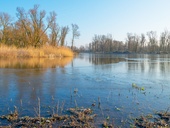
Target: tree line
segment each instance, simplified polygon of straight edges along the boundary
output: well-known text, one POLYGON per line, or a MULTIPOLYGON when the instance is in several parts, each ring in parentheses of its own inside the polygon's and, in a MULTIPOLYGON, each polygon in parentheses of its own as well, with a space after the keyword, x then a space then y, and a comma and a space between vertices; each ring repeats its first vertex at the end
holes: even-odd
POLYGON ((95 35, 93 38, 91 43, 89 43, 88 49, 86 46, 86 48, 82 46, 80 48, 81 51, 87 50, 91 52, 105 52, 103 53, 110 52, 129 53, 170 53, 170 31, 166 30, 165 31, 161 33, 159 39, 156 32, 154 31, 150 31, 145 34, 137 35, 138 34, 127 33, 126 41, 125 42, 119 41, 113 39, 111 34, 105 35, 95 35))
MULTIPOLYGON (((29 11, 25 11, 25 9, 21 7, 17 7, 16 12, 17 21, 13 21, 12 17, 7 13, 3 12, 0 12, 0 44, 4 44, 9 46, 14 45, 18 47, 27 47, 31 46, 36 48, 44 45, 61 46, 65 46, 66 44, 66 37, 69 31, 69 27, 67 26, 60 27, 57 23, 56 20, 57 15, 54 11, 49 13, 49 15, 46 15, 46 11, 44 10, 40 10, 39 12, 39 5, 34 5, 34 7, 33 8, 28 10, 29 11)), ((79 28, 77 24, 73 24, 71 25, 72 37, 71 44, 71 48, 73 48, 74 42, 74 40, 80 36, 80 32, 78 30, 79 28)))

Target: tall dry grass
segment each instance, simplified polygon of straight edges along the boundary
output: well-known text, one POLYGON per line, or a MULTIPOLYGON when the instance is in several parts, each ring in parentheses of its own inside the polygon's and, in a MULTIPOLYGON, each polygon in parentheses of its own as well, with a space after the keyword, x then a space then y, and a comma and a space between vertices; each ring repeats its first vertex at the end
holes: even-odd
POLYGON ((44 46, 40 48, 35 48, 31 47, 27 48, 18 48, 14 46, 10 46, 0 45, 0 57, 4 57, 7 58, 5 57, 15 58, 22 57, 27 58, 31 57, 36 58, 47 58, 64 57, 70 57, 74 55, 73 51, 71 49, 64 47, 58 47, 48 46, 44 46))

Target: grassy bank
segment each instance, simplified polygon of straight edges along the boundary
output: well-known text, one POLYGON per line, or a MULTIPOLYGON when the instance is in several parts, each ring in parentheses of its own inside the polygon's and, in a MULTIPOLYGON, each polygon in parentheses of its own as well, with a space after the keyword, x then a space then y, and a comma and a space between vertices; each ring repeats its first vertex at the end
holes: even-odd
POLYGON ((69 57, 73 56, 73 53, 71 49, 64 47, 56 47, 48 46, 44 46, 40 48, 35 48, 31 47, 25 48, 18 48, 14 46, 10 46, 0 45, 0 57, 16 58, 20 57, 27 58, 31 57, 34 58, 47 58, 64 57, 69 57))

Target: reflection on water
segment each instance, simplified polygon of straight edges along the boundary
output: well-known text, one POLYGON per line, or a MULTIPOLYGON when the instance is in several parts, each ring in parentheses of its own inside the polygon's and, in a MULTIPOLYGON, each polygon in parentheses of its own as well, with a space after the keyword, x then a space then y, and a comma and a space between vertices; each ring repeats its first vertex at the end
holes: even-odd
MULTIPOLYGON (((126 71, 137 71, 141 73, 150 73, 165 74, 170 72, 170 55, 167 54, 163 55, 157 55, 139 54, 134 54, 122 55, 100 54, 89 54, 88 59, 88 61, 94 65, 98 66, 98 68, 103 67, 101 68, 105 67, 105 69, 110 69, 114 66, 108 64, 120 63, 121 62, 125 62, 127 65, 126 71)), ((79 59, 87 61, 86 55, 83 55, 79 57, 81 58, 79 59)))
MULTIPOLYGON (((156 110, 164 110, 168 108, 170 104, 170 62, 170 55, 132 55, 134 54, 126 55, 117 55, 87 54, 81 54, 72 60, 72 58, 54 59, 36 59, 0 60, 0 108, 0 115, 8 113, 12 110, 14 105, 21 109, 20 113, 24 116, 26 115, 35 116, 34 107, 38 106, 36 105, 38 96, 41 100, 42 111, 41 115, 48 116, 47 112, 54 109, 49 106, 56 106, 59 102, 61 106, 64 101, 64 108, 75 107, 75 100, 78 107, 91 107, 92 103, 96 103, 96 106, 93 107, 94 111, 98 116, 96 117, 98 121, 105 120, 107 116, 110 116, 110 120, 115 124, 120 126, 122 120, 129 120, 129 117, 135 117, 141 115, 141 113, 146 114, 151 113, 156 110), (140 87, 145 87, 143 92, 136 89, 132 88, 132 83, 134 83, 140 87), (101 110, 97 106, 98 98, 100 98, 101 104, 101 110), (74 93, 74 89, 78 90, 77 94, 74 93)), ((130 125, 127 123, 126 128, 130 125)))
POLYGON ((168 55, 150 55, 142 54, 144 55, 140 55, 134 56, 130 55, 126 58, 128 58, 128 60, 133 60, 133 62, 126 63, 128 64, 128 70, 130 71, 135 70, 141 73, 146 73, 151 74, 151 72, 154 76, 157 75, 160 77, 162 77, 159 75, 169 75, 170 71, 170 56, 168 55))
POLYGON ((71 57, 67 57, 63 58, 56 58, 52 59, 44 58, 24 58, 26 59, 22 58, 8 59, 1 58, 0 61, 0 68, 55 68, 59 66, 59 67, 63 67, 71 62, 73 58, 71 57))
POLYGON ((90 54, 89 57, 89 62, 96 65, 101 65, 108 64, 117 63, 122 61, 126 61, 124 60, 126 59, 115 56, 110 55, 96 54, 90 54))

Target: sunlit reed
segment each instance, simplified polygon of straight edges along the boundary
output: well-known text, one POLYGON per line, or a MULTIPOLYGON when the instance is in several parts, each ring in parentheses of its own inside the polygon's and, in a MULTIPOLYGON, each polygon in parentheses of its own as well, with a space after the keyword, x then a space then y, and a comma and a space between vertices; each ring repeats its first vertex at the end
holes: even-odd
POLYGON ((69 57, 73 56, 73 54, 72 50, 66 47, 58 47, 48 46, 44 46, 40 48, 29 47, 27 48, 18 48, 14 46, 10 46, 0 45, 0 57, 18 58, 47 58, 64 57, 69 57))

